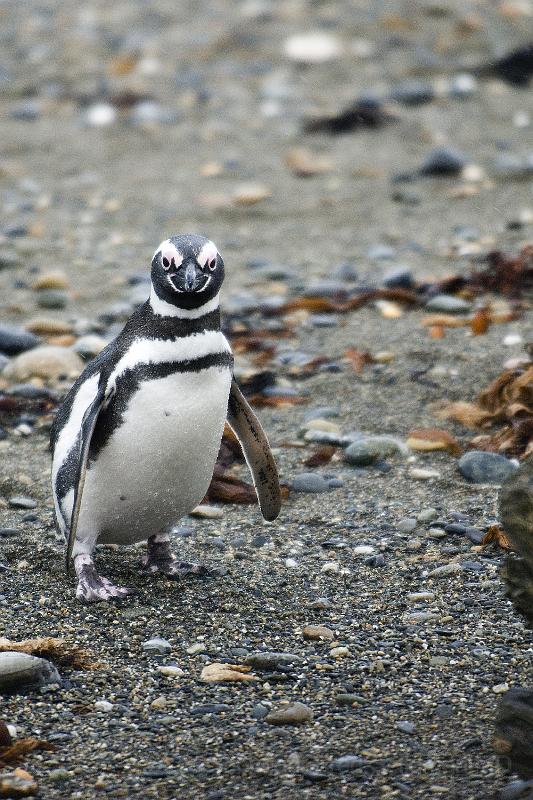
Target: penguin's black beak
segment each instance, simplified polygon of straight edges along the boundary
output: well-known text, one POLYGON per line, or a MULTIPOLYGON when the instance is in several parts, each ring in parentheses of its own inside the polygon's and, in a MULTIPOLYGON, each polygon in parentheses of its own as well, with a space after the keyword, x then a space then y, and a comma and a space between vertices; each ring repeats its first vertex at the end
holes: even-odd
POLYGON ((190 293, 200 291, 205 285, 208 278, 200 268, 195 260, 190 259, 183 263, 175 274, 168 275, 176 291, 190 293))

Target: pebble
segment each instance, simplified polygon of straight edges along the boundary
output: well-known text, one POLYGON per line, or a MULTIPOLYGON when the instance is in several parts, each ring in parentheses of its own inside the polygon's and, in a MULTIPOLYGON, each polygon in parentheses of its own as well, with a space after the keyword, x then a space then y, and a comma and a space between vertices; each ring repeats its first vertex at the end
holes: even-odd
POLYGON ((471 310, 471 304, 465 300, 451 295, 440 294, 431 298, 425 305, 426 310, 434 312, 439 312, 455 314, 466 313, 471 310))
POLYGON ((12 381, 25 381, 33 377, 38 377, 48 380, 56 380, 61 377, 77 377, 84 367, 83 362, 77 354, 65 348, 56 346, 47 345, 38 347, 15 357, 3 370, 2 377, 12 381))
POLYGON ((0 653, 0 693, 18 692, 27 689, 40 687, 52 684, 61 684, 62 680, 54 665, 47 660, 22 653, 8 651, 0 653))
POLYGON ((166 677, 177 677, 181 676, 185 674, 184 670, 183 670, 176 665, 163 665, 157 667, 157 671, 166 677))
POLYGON ((430 592, 425 592, 417 592, 411 593, 407 595, 407 600, 412 603, 425 602, 430 602, 435 599, 434 593, 430 592))
POLYGON ((45 289, 39 291, 37 295, 37 305, 42 308, 51 309, 62 309, 66 307, 68 299, 68 295, 64 290, 54 289, 45 289))
POLYGON ((172 649, 172 645, 167 640, 157 637, 152 638, 142 643, 142 647, 144 651, 151 652, 156 652, 165 655, 170 653, 172 649))
POLYGON ((457 563, 453 562, 448 564, 443 565, 432 570, 427 573, 428 577, 443 577, 462 571, 462 567, 457 563))
POLYGON ((349 648, 345 646, 340 646, 336 647, 332 647, 330 651, 330 655, 334 658, 338 659, 346 657, 351 655, 349 648))
POLYGON ((58 270, 45 273, 39 276, 32 285, 32 289, 37 291, 47 289, 64 289, 68 288, 68 281, 66 275, 63 271, 58 270))
POLYGON ((31 320, 26 324, 26 329, 35 334, 46 336, 66 335, 72 333, 73 329, 73 325, 70 323, 62 320, 58 320, 46 317, 39 317, 31 320))
POLYGON ((108 701, 102 700, 94 702, 94 706, 95 710, 103 712, 108 713, 113 710, 114 704, 108 701))
POLYGON ((430 176, 454 176, 460 174, 462 170, 467 164, 467 160, 464 155, 454 148, 450 147, 438 147, 431 151, 423 162, 420 168, 420 174, 430 176))
POLYGON ((37 507, 38 503, 33 499, 29 497, 25 496, 13 496, 8 499, 9 505, 14 508, 27 509, 33 509, 37 507))
POLYGON ((95 357, 107 344, 106 340, 96 334, 92 335, 91 334, 80 337, 72 347, 72 350, 80 355, 85 360, 95 357))
POLYGON ((88 107, 85 113, 85 122, 88 127, 106 127, 112 125, 117 120, 117 111, 111 104, 102 102, 100 103, 96 103, 88 107))
POLYGON ((411 532, 416 529, 417 525, 417 520, 414 518, 405 518, 399 521, 396 527, 398 531, 403 532, 411 532))
POLYGON ((466 526, 464 533, 470 540, 473 544, 477 545, 481 544, 485 536, 484 532, 477 528, 472 526, 466 526))
POLYGON ((453 715, 453 707, 448 704, 445 703, 436 705, 435 714, 439 719, 450 719, 453 715))
POLYGON ((0 797, 7 798, 34 797, 38 792, 38 785, 34 778, 25 770, 18 768, 11 772, 4 772, 0 773, 0 797))
POLYGON ((369 545, 358 545, 353 548, 352 553, 355 555, 370 555, 374 553, 374 547, 369 545))
POLYGON ((409 476, 416 480, 428 480, 440 478, 441 474, 438 470, 427 468, 415 468, 417 467, 409 469, 409 476))
POLYGON ((336 704, 343 706, 366 705, 368 704, 368 700, 361 696, 353 693, 346 692, 338 694, 335 698, 336 704))
POLYGON ((435 508, 429 507, 421 510, 417 516, 417 521, 420 523, 427 523, 432 521, 438 518, 438 513, 435 508))
POLYGON ((49 771, 47 776, 49 780, 55 783, 63 782, 70 777, 70 773, 66 769, 62 768, 57 768, 49 771))
POLYGON ((462 99, 470 98, 478 89, 478 83, 475 77, 469 73, 459 73, 452 78, 450 82, 448 92, 451 97, 462 99))
POLYGON ((406 450, 405 445, 400 441, 392 437, 384 436, 368 436, 355 441, 349 445, 344 452, 345 461, 355 466, 367 466, 373 464, 377 461, 389 456, 400 454, 405 454, 406 450))
POLYGON ((193 706, 190 710, 190 714, 194 716, 202 716, 208 714, 219 714, 231 711, 231 706, 227 704, 221 703, 211 703, 209 704, 204 704, 193 706))
POLYGON ((437 618, 437 614, 430 612, 411 612, 406 616, 406 621, 411 624, 416 624, 421 623, 432 620, 437 618))
POLYGON ((435 93, 432 84, 427 82, 415 80, 407 80, 392 88, 390 95, 390 99, 408 106, 416 106, 432 102, 435 98, 435 93))
POLYGON ((533 175, 533 154, 524 157, 508 152, 498 154, 494 164, 494 173, 502 180, 517 180, 530 179, 533 175))
POLYGON ((364 758, 354 755, 344 755, 333 760, 330 765, 331 769, 336 772, 345 772, 361 768, 366 766, 367 762, 364 758))
POLYGON ((268 706, 267 706, 262 703, 256 703, 253 708, 252 713, 252 717, 256 720, 261 720, 265 718, 268 714, 270 710, 268 706))
POLYGON ((506 682, 499 684, 493 686, 492 689, 493 693, 498 694, 503 694, 509 691, 509 684, 506 682))
POLYGON ((480 451, 469 451, 460 458, 457 464, 458 469, 463 476, 468 480, 474 483, 491 483, 500 484, 516 471, 518 467, 516 463, 499 454, 480 451))
POLYGON ((397 288, 412 289, 414 284, 413 274, 410 268, 399 265, 385 272, 382 281, 384 286, 388 288, 397 288))
POLYGON ((5 527, 1 528, 0 529, 0 538, 7 538, 18 535, 19 531, 15 528, 5 527))
POLYGON ((265 722, 272 725, 294 725, 307 723, 313 721, 313 713, 310 707, 300 702, 294 702, 269 712, 265 718, 265 722))
POLYGON ((340 413, 340 409, 335 406, 329 406, 325 407, 319 407, 308 411, 305 415, 304 419, 304 423, 309 422, 316 419, 325 419, 334 418, 338 417, 340 413))
POLYGON ((408 721, 398 721, 395 727, 402 732, 410 735, 414 734, 416 730, 416 725, 408 721))
POLYGON ((395 258, 396 254, 395 249, 387 245, 378 243, 369 247, 367 251, 367 255, 368 259, 374 261, 391 260, 395 258))
POLYGON ((327 480, 321 475, 317 473, 302 473, 294 477, 291 483, 291 487, 295 492, 310 493, 318 493, 327 492, 330 490, 330 486, 327 480))
POLYGON ((335 636, 334 632, 329 628, 323 625, 306 625, 302 632, 305 639, 312 640, 333 640, 335 636))
POLYGON ((10 356, 17 355, 33 348, 39 345, 40 341, 39 337, 28 331, 17 326, 5 324, 0 324, 0 352, 10 356))
POLYGON ((245 663, 260 671, 272 671, 280 667, 285 667, 298 662, 303 661, 299 655, 283 652, 266 651, 264 652, 257 652, 249 654, 245 659, 245 663))
POLYGON ((291 61, 303 64, 319 64, 338 59, 343 54, 343 46, 341 40, 336 35, 323 31, 311 31, 307 33, 295 34, 289 37, 285 40, 283 48, 285 54, 291 61))
POLYGON ((206 645, 202 642, 197 642, 186 648, 186 652, 190 655, 195 655, 207 652, 206 645))
POLYGON ((190 512, 190 516, 208 519, 218 519, 222 518, 224 513, 222 509, 217 507, 203 504, 197 506, 194 510, 190 512))

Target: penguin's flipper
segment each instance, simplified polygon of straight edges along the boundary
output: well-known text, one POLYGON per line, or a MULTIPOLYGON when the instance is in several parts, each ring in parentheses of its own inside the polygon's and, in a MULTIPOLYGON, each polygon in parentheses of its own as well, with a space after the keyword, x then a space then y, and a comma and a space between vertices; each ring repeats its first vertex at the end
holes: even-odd
POLYGON ((69 571, 77 527, 87 469, 87 464, 92 436, 101 410, 106 399, 106 382, 101 380, 96 396, 85 412, 81 425, 80 436, 74 493, 73 508, 69 527, 67 533, 66 564, 67 575, 69 571))
POLYGON ((266 436, 256 416, 241 392, 235 380, 233 378, 228 403, 228 422, 241 444, 245 458, 251 472, 261 511, 264 518, 270 522, 278 516, 281 506, 281 495, 277 468, 266 436))

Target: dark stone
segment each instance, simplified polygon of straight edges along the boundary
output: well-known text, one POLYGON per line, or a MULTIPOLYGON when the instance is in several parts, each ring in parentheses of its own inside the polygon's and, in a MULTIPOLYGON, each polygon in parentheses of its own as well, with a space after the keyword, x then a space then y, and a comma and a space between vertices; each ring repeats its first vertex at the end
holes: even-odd
POLYGON ((16 355, 36 347, 41 341, 39 337, 17 326, 5 324, 0 324, 0 352, 9 355, 16 355))
POLYGON ((480 451, 469 451, 462 456, 458 462, 458 468, 462 475, 468 480, 474 483, 501 483, 516 471, 517 467, 513 462, 499 454, 480 451))
POLYGON ((213 703, 211 704, 206 704, 194 706, 190 709, 190 714, 194 716, 198 716, 210 714, 218 714, 230 711, 232 707, 230 705, 221 703, 213 703))
POLYGON ((438 147, 430 152, 424 161, 420 169, 420 174, 427 176, 457 176, 467 164, 467 159, 456 149, 449 147, 438 147))

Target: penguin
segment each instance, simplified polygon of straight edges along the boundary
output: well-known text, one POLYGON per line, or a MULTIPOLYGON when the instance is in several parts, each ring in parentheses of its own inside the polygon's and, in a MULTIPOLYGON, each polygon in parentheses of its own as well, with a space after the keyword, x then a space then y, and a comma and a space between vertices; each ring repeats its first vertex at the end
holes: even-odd
POLYGON ((159 573, 174 579, 207 571, 200 565, 180 561, 171 550, 169 527, 192 510, 204 497, 211 479, 226 419, 240 442, 256 488, 260 509, 265 520, 273 520, 279 515, 281 500, 278 473, 265 433, 233 377, 233 354, 220 326, 219 294, 224 277, 224 262, 214 243, 201 235, 174 235, 160 244, 152 258, 150 297, 133 313, 120 334, 87 365, 58 410, 51 429, 52 485, 57 529, 65 537, 67 574, 73 561, 77 581, 76 598, 86 603, 125 598, 134 591, 97 574, 93 553, 97 543, 129 544, 145 540, 148 548, 142 562, 147 573, 159 573))

